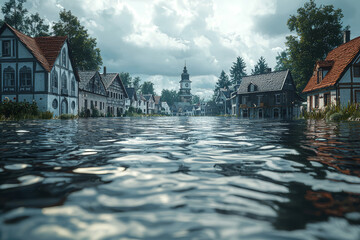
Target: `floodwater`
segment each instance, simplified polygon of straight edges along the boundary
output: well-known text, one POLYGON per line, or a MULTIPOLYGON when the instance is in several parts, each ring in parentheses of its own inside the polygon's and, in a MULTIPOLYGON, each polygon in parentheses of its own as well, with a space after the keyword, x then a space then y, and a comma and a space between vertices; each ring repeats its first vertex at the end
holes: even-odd
POLYGON ((253 121, 220 117, 160 117, 156 118, 110 118, 67 120, 45 120, 13 122, 0 122, 0 239, 323 239, 360 239, 360 123, 334 123, 298 121, 253 121))

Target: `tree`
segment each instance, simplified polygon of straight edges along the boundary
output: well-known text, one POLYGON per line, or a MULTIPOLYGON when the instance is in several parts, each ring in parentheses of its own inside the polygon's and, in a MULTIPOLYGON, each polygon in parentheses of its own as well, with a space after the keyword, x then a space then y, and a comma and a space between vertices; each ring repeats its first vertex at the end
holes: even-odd
POLYGON ((230 70, 231 83, 234 84, 240 83, 243 77, 246 76, 246 65, 243 59, 244 58, 238 57, 237 58, 236 62, 233 62, 233 65, 230 70))
POLYGON ((49 36, 49 25, 44 24, 44 19, 41 18, 38 13, 34 14, 31 14, 29 18, 25 21, 26 24, 28 29, 27 31, 30 36, 35 37, 49 36))
POLYGON ((214 93, 216 94, 219 90, 221 88, 228 88, 231 84, 230 80, 229 82, 229 77, 222 69, 222 71, 215 86, 215 88, 214 93))
POLYGON ((22 32, 26 32, 27 28, 25 22, 27 18, 27 16, 28 10, 23 7, 23 4, 27 1, 25 0, 10 0, 4 4, 1 9, 4 16, 4 21, 16 29, 22 32))
POLYGON ((268 68, 268 64, 266 62, 265 58, 262 56, 261 56, 258 61, 256 65, 255 65, 253 70, 252 71, 252 75, 257 74, 261 74, 266 73, 266 72, 268 68))
POLYGON ((147 81, 143 83, 142 86, 141 90, 142 94, 151 94, 155 95, 154 88, 154 84, 152 82, 148 81, 147 81))
POLYGON ((126 87, 130 87, 132 83, 132 78, 128 72, 121 72, 120 75, 120 77, 123 83, 126 87))
POLYGON ((287 52, 286 51, 282 51, 280 54, 279 52, 277 57, 276 55, 276 62, 275 71, 281 71, 289 69, 291 69, 291 67, 289 63, 289 57, 287 52))
POLYGON ((49 25, 45 24, 43 19, 37 14, 39 13, 28 15, 28 11, 23 5, 27 0, 10 0, 2 6, 1 10, 4 16, 4 21, 1 21, 7 23, 16 29, 20 31, 25 34, 29 35, 33 37, 44 36, 49 36, 49 25))
POLYGON ((311 0, 302 7, 297 10, 297 15, 291 15, 286 24, 291 32, 296 31, 296 36, 291 35, 286 37, 287 52, 289 57, 289 63, 292 69, 292 74, 297 87, 298 91, 302 91, 313 72, 313 68, 317 60, 321 60, 325 58, 326 54, 334 48, 341 44, 342 40, 342 21, 343 15, 341 9, 334 9, 334 5, 320 5, 318 8, 314 0, 311 0))
POLYGON ((137 77, 134 78, 132 82, 132 84, 136 92, 138 92, 140 90, 141 84, 140 86, 141 78, 137 76, 137 77))
POLYGON ((179 96, 178 93, 174 90, 163 89, 161 93, 161 101, 167 102, 168 105, 171 106, 176 102, 180 101, 179 100, 179 96))
POLYGON ((100 53, 100 49, 96 47, 97 43, 95 38, 91 38, 84 27, 80 23, 80 22, 76 16, 72 15, 71 11, 68 11, 64 10, 60 12, 60 19, 56 24, 54 21, 53 29, 53 33, 58 36, 68 36, 72 51, 72 53, 76 66, 83 70, 98 70, 102 64, 102 59, 100 53))
POLYGON ((197 95, 193 95, 192 98, 192 104, 199 104, 200 102, 200 97, 197 95))

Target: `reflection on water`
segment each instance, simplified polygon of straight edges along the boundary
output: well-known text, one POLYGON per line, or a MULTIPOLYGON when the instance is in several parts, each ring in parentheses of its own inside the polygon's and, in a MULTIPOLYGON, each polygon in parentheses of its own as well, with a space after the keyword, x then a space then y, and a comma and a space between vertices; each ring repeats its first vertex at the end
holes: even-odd
POLYGON ((281 238, 304 239, 360 239, 360 124, 356 123, 335 123, 295 121, 291 122, 250 121, 233 118, 201 117, 156 118, 81 119, 76 121, 42 121, 0 122, 0 239, 54 239, 117 239, 121 238, 170 239, 277 239, 281 238))

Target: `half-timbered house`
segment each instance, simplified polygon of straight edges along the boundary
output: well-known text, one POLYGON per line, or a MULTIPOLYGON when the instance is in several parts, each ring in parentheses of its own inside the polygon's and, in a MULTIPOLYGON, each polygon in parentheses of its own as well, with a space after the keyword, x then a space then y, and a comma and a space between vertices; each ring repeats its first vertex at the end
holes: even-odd
POLYGON ((13 101, 21 102, 19 101, 36 102, 40 111, 48 111, 53 112, 55 116, 62 114, 78 114, 78 87, 79 79, 75 70, 75 66, 71 56, 71 51, 67 37, 62 37, 58 36, 52 37, 39 37, 33 38, 18 31, 9 25, 4 23, 0 30, 0 99, 8 98, 13 101))
POLYGON ((120 116, 125 113, 125 100, 128 96, 124 85, 118 73, 107 73, 106 71, 106 67, 104 67, 104 71, 101 75, 101 77, 105 85, 105 86, 107 93, 107 115, 112 116, 120 116))
POLYGON ((344 43, 328 53, 327 58, 323 61, 318 61, 315 65, 313 74, 303 91, 307 96, 307 110, 310 111, 318 109, 322 109, 331 104, 340 104, 344 107, 350 103, 360 103, 360 36, 350 41, 350 33, 348 30, 344 35, 344 43))
POLYGON ((107 94, 106 89, 101 77, 100 73, 97 71, 79 71, 79 76, 80 80, 79 87, 79 107, 80 111, 84 113, 87 116, 93 114, 94 109, 97 109, 101 115, 106 116, 107 98, 107 94))

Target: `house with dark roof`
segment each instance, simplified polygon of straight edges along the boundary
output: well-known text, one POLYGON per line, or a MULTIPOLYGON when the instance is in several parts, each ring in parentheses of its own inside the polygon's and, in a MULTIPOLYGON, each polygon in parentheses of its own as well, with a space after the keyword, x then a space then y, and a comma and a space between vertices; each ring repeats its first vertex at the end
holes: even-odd
POLYGON ((103 72, 101 75, 102 80, 104 83, 107 93, 107 108, 106 112, 108 116, 120 116, 125 113, 125 99, 128 98, 127 92, 125 87, 120 77, 119 73, 107 73, 106 68, 105 66, 103 72))
POLYGON ((296 88, 289 70, 284 71, 268 72, 267 73, 243 77, 237 92, 239 103, 239 116, 246 118, 289 118, 298 117, 300 114, 300 108, 301 98, 296 93, 296 88))
POLYGON ((107 94, 106 90, 105 85, 102 80, 100 73, 97 71, 79 71, 78 74, 80 79, 79 88, 79 106, 80 112, 86 115, 84 116, 89 116, 93 114, 94 109, 97 109, 102 116, 106 116, 107 100, 107 94))
POLYGON ((126 91, 128 96, 129 97, 125 99, 125 110, 128 111, 130 107, 133 107, 136 111, 138 108, 138 97, 135 88, 126 87, 126 91))
POLYGON ((147 114, 148 110, 148 103, 145 97, 141 94, 138 97, 138 107, 141 111, 143 114, 147 114))
POLYGON ((220 88, 217 92, 216 99, 215 97, 215 102, 217 106, 219 113, 227 115, 228 114, 232 114, 231 95, 232 91, 230 89, 226 88, 220 88))
POLYGON ((79 79, 71 54, 69 42, 67 37, 53 36, 55 37, 39 37, 33 38, 18 31, 5 22, 0 29, 0 100, 8 99, 19 102, 25 101, 30 102, 36 101, 40 111, 48 111, 53 112, 55 116, 63 114, 78 114, 78 89, 79 79))
POLYGON ((155 99, 153 94, 144 94, 143 96, 146 100, 146 105, 147 103, 146 107, 147 109, 146 114, 154 114, 155 112, 155 99))
POLYGON ((325 60, 323 61, 319 61, 315 64, 313 74, 303 91, 307 96, 307 110, 310 111, 318 109, 322 109, 331 104, 340 104, 344 107, 350 103, 360 103, 360 36, 350 41, 350 32, 346 31, 344 34, 344 43, 338 47, 329 52, 325 60))

